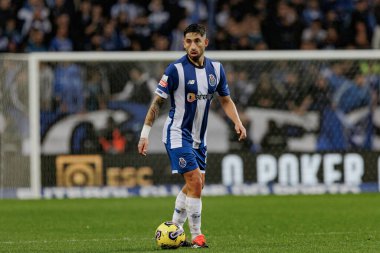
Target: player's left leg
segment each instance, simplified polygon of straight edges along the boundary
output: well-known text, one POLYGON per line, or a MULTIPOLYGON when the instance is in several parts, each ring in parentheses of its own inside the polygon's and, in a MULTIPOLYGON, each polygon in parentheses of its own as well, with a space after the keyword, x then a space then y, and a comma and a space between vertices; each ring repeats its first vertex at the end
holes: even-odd
POLYGON ((192 235, 192 239, 201 234, 201 219, 202 203, 201 199, 202 183, 202 176, 199 168, 196 169, 183 174, 187 187, 186 208, 189 225, 190 231, 192 235))
POLYGON ((192 238, 192 247, 197 248, 202 248, 207 247, 205 236, 201 232, 201 221, 202 205, 201 194, 204 183, 204 175, 198 167, 197 169, 184 173, 184 177, 187 185, 188 193, 186 199, 186 208, 189 226, 192 238))
MULTIPOLYGON (((173 219, 174 222, 176 222, 182 226, 186 221, 187 217, 186 206, 186 195, 182 194, 185 192, 187 193, 187 188, 186 184, 185 184, 182 189, 182 190, 178 195, 176 201, 176 210, 174 210, 173 219), (176 211, 181 207, 181 209, 184 205, 184 209, 180 212, 176 211), (180 202, 181 204, 179 205, 178 203, 180 202), (183 220, 183 223, 179 223, 182 222, 183 220)), ((187 240, 182 244, 182 247, 192 247, 193 245, 192 243, 187 240)), ((205 184, 205 175, 206 174, 202 173, 202 190, 205 184)), ((205 241, 205 238, 202 239, 205 241)))
MULTIPOLYGON (((207 157, 207 149, 206 147, 202 147, 198 149, 193 149, 193 151, 196 157, 197 163, 199 167, 201 174, 201 194, 199 195, 202 195, 202 191, 204 187, 205 183, 205 175, 206 169, 207 163, 206 165, 207 157)), ((192 234, 192 247, 195 248, 204 248, 208 247, 205 236, 201 233, 197 234, 199 235, 194 236, 194 234, 192 234)), ((202 200, 200 196, 199 200, 200 204, 200 213, 202 210, 202 200)), ((201 226, 201 217, 199 217, 199 229, 201 226)), ((189 219, 189 228, 190 226, 190 217, 189 219)))

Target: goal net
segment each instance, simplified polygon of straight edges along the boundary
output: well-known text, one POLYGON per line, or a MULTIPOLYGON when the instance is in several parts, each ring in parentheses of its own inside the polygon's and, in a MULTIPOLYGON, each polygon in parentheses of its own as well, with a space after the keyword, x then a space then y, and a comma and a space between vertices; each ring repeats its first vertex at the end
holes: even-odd
MULTIPOLYGON (((379 100, 380 68, 379 53, 371 51, 341 51, 218 52, 209 51, 205 56, 223 63, 232 97, 236 104, 242 120, 248 131, 248 140, 238 143, 233 124, 226 117, 215 96, 211 105, 207 134, 208 160, 206 194, 259 194, 361 192, 379 190, 380 151, 380 105, 379 100)), ((25 111, 33 121, 25 139, 20 130, 28 127, 28 123, 12 126, 8 123, 2 125, 1 156, 1 185, 3 193, 7 187, 31 187, 35 193, 42 187, 41 196, 46 198, 73 197, 100 197, 140 195, 168 195, 175 194, 183 182, 180 176, 172 176, 169 162, 161 138, 170 103, 165 104, 151 131, 148 157, 142 158, 137 154, 136 147, 147 110, 153 97, 156 86, 168 64, 184 54, 180 52, 148 52, 33 54, 27 56, 30 61, 15 61, 17 68, 29 73, 27 80, 20 78, 28 88, 22 89, 23 93, 36 92, 25 111), (17 147, 11 155, 5 148, 7 142, 9 147, 17 147), (30 155, 26 144, 31 138, 30 155)), ((7 95, 5 76, 3 75, 2 96, 9 98, 2 101, 1 109, 3 121, 19 119, 9 113, 14 107, 12 94, 7 95)), ((6 61, 2 60, 2 72, 8 74, 6 61)), ((28 105, 28 95, 18 98, 28 105)))
POLYGON ((30 150, 29 103, 28 60, 26 56, 8 55, 2 55, 0 58, 0 123, 0 198, 16 198, 18 189, 30 189, 31 185, 30 174, 30 150))

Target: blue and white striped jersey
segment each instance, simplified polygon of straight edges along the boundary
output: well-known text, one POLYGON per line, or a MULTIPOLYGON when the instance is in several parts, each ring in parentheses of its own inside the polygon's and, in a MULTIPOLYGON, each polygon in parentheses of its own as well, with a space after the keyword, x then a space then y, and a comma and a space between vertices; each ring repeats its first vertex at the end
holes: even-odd
POLYGON ((207 146, 206 138, 207 132, 207 124, 208 114, 213 95, 216 91, 221 96, 227 96, 230 94, 224 70, 220 62, 213 61, 205 57, 204 63, 204 67, 196 67, 188 58, 186 54, 185 56, 170 64, 166 69, 158 85, 155 93, 165 99, 170 97, 171 101, 171 108, 167 119, 164 126, 162 139, 170 148, 187 147, 185 146, 196 148, 207 146))

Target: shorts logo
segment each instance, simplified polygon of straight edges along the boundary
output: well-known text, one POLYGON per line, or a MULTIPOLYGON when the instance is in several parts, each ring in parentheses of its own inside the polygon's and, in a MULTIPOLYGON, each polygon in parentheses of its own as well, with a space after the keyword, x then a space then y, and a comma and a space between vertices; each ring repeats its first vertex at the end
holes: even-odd
POLYGON ((195 80, 189 80, 187 84, 191 85, 194 84, 195 84, 195 80))
POLYGON ((215 86, 216 84, 216 79, 214 75, 212 74, 210 74, 209 77, 209 83, 211 86, 215 86))
POLYGON ((167 84, 168 76, 167 75, 163 75, 159 83, 159 85, 165 88, 167 87, 168 83, 167 84))
POLYGON ((180 157, 179 160, 179 165, 182 169, 183 168, 185 167, 187 163, 185 159, 182 157, 180 157))

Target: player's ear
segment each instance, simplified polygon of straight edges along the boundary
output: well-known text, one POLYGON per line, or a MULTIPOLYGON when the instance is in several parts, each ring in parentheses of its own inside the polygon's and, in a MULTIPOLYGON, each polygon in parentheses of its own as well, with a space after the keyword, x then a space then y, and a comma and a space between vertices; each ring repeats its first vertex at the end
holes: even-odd
POLYGON ((207 47, 209 43, 209 39, 207 37, 205 40, 205 47, 207 47))

